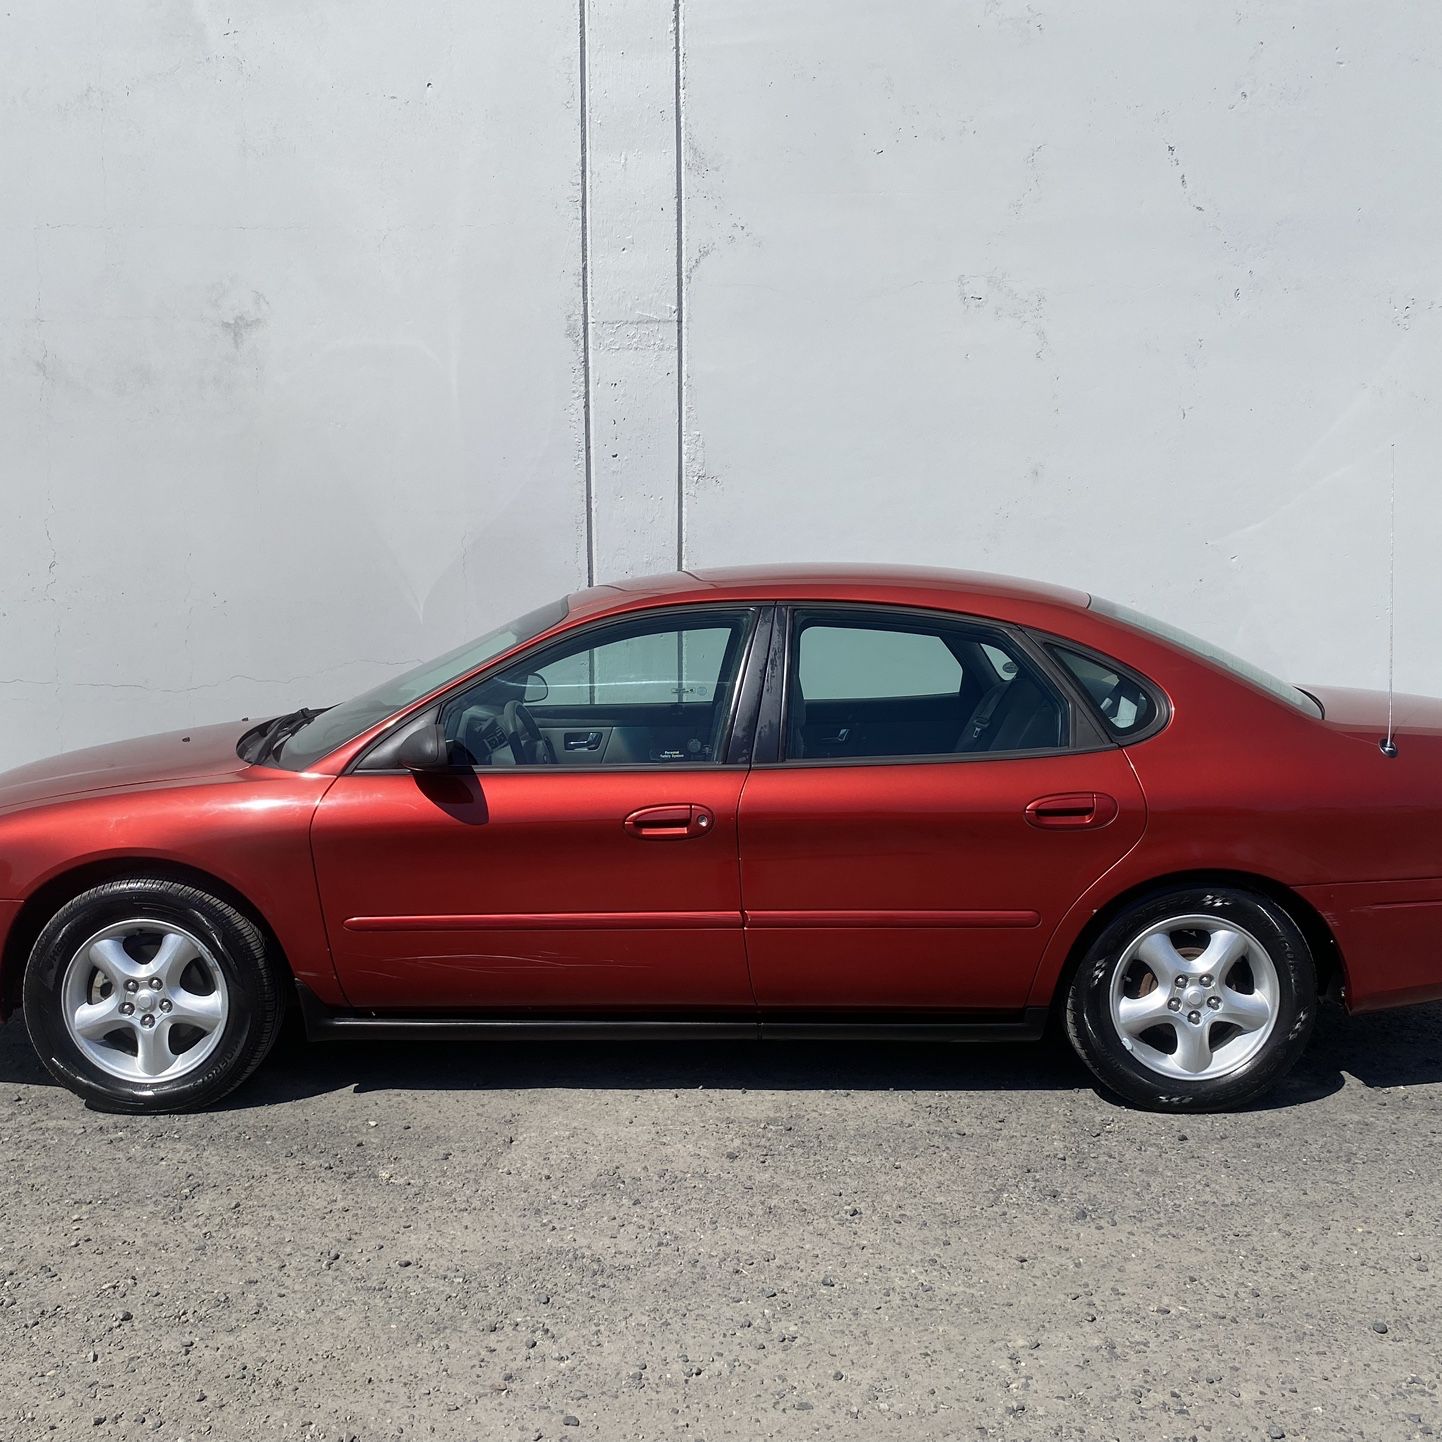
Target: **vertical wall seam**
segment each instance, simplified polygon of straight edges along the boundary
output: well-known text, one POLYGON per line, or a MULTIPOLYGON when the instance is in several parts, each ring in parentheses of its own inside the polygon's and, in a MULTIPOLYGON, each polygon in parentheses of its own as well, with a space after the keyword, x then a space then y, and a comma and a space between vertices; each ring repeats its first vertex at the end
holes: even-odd
POLYGON ((580 187, 581 346, 583 377, 583 453, 586 557, 586 584, 591 587, 596 581, 596 539, 593 446, 591 338, 590 187, 588 49, 588 0, 578 0, 578 27, 580 138, 579 147, 580 187))
POLYGON ((685 175, 683 102, 684 98, 684 56, 682 0, 673 0, 675 160, 676 335, 677 484, 676 564, 678 570, 686 568, 685 456, 687 360, 685 317, 685 175))

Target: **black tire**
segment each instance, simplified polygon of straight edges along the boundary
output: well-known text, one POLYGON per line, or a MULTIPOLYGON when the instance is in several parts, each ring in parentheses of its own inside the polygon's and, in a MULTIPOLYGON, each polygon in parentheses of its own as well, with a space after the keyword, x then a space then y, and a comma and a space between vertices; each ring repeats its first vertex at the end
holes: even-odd
POLYGON ((38 1055, 57 1080, 99 1110, 128 1113, 164 1113, 200 1109, 213 1104, 242 1083, 264 1060, 279 1033, 285 1010, 284 968, 254 920, 231 904, 196 887, 156 877, 137 876, 103 883, 70 900, 43 928, 32 949, 23 978, 23 1010, 27 1029, 38 1055), (213 1049, 194 1070, 170 1079, 129 1079, 113 1075, 91 1060, 73 1038, 63 1016, 62 992, 67 966, 89 939, 107 927, 134 920, 173 923, 204 943, 225 981, 226 1009, 213 1049))
MULTIPOLYGON (((1072 1047, 1105 1089, 1135 1107, 1166 1112, 1222 1111, 1242 1107, 1273 1087, 1299 1059, 1309 1038, 1317 1009, 1316 966, 1307 942, 1288 912, 1270 897, 1238 888, 1221 886, 1166 889, 1140 899, 1109 922, 1082 957, 1066 994, 1065 1021, 1072 1047), (1234 924, 1254 937, 1270 958, 1276 977, 1276 998, 1271 1029, 1252 1055, 1222 1075, 1193 1080, 1163 1074, 1141 1060, 1147 1049, 1126 1042, 1112 1014, 1112 985, 1131 945, 1149 929, 1171 917, 1200 916, 1234 924)), ((1126 974, 1134 979, 1136 962, 1129 962, 1126 974)))

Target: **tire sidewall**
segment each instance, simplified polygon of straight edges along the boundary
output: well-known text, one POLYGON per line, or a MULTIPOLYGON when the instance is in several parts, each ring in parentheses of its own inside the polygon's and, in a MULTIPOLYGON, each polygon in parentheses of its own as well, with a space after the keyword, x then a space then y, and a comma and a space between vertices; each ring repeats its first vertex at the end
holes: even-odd
POLYGON ((1299 1057, 1311 1032, 1316 1010, 1315 964, 1303 934, 1285 910, 1270 898, 1236 888, 1198 887, 1160 892, 1131 906, 1103 929, 1080 963, 1068 994, 1068 1030, 1083 1059, 1106 1086, 1133 1104, 1161 1110, 1218 1110, 1243 1105, 1276 1083, 1299 1057), (1142 932, 1169 917, 1191 914, 1213 916, 1249 932, 1270 955, 1278 977, 1278 1009, 1271 1034, 1257 1052, 1237 1069, 1217 1078, 1190 1082, 1156 1073, 1135 1057, 1123 1041, 1111 1017, 1111 986, 1123 953, 1142 932))
POLYGON ((224 1088, 225 1080, 246 1062, 263 1000, 254 928, 192 888, 164 883, 110 883, 78 896, 59 911, 37 938, 24 977, 24 1016, 33 1045, 53 1074, 91 1101, 111 1107, 132 1103, 147 1109, 185 1108, 224 1088), (138 1082, 111 1075, 90 1061, 72 1038, 62 1016, 62 985, 68 964, 88 939, 109 925, 134 920, 174 923, 205 943, 225 979, 229 1000, 221 1038, 211 1055, 196 1070, 169 1081, 138 1082))

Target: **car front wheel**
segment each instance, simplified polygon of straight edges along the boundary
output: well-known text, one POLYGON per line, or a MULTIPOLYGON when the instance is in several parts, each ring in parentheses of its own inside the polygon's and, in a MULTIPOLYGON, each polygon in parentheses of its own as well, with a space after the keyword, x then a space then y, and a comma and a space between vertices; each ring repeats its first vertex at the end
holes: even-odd
POLYGON ((45 926, 32 949, 24 977, 24 1016, 34 1046, 49 1070, 62 1083, 102 1110, 129 1112, 181 1111, 210 1105, 238 1085, 258 1066, 273 1045, 282 1017, 281 972, 257 923, 232 904, 195 887, 163 878, 136 877, 103 883, 70 900, 45 926))
POLYGON ((1102 930, 1078 966, 1066 999, 1067 1030, 1075 1050, 1105 1087, 1133 1105, 1158 1110, 1223 1110, 1245 1105, 1278 1082, 1301 1055, 1313 1025, 1316 1008, 1316 970, 1307 942, 1285 909, 1267 896, 1236 888, 1210 887, 1158 892, 1126 909, 1102 930))

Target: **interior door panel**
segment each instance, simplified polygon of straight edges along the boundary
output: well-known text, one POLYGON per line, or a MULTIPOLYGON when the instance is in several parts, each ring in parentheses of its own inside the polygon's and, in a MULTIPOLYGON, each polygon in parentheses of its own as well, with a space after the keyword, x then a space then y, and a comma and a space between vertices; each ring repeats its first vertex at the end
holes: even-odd
POLYGON ((801 729, 802 755, 809 759, 831 759, 882 754, 902 756, 952 753, 972 708, 959 693, 937 696, 851 700, 845 699, 806 701, 801 729))
POLYGON ((551 741, 559 766, 586 766, 711 761, 717 717, 715 705, 700 703, 674 703, 661 705, 555 708, 540 704, 528 708, 546 738, 551 741))

